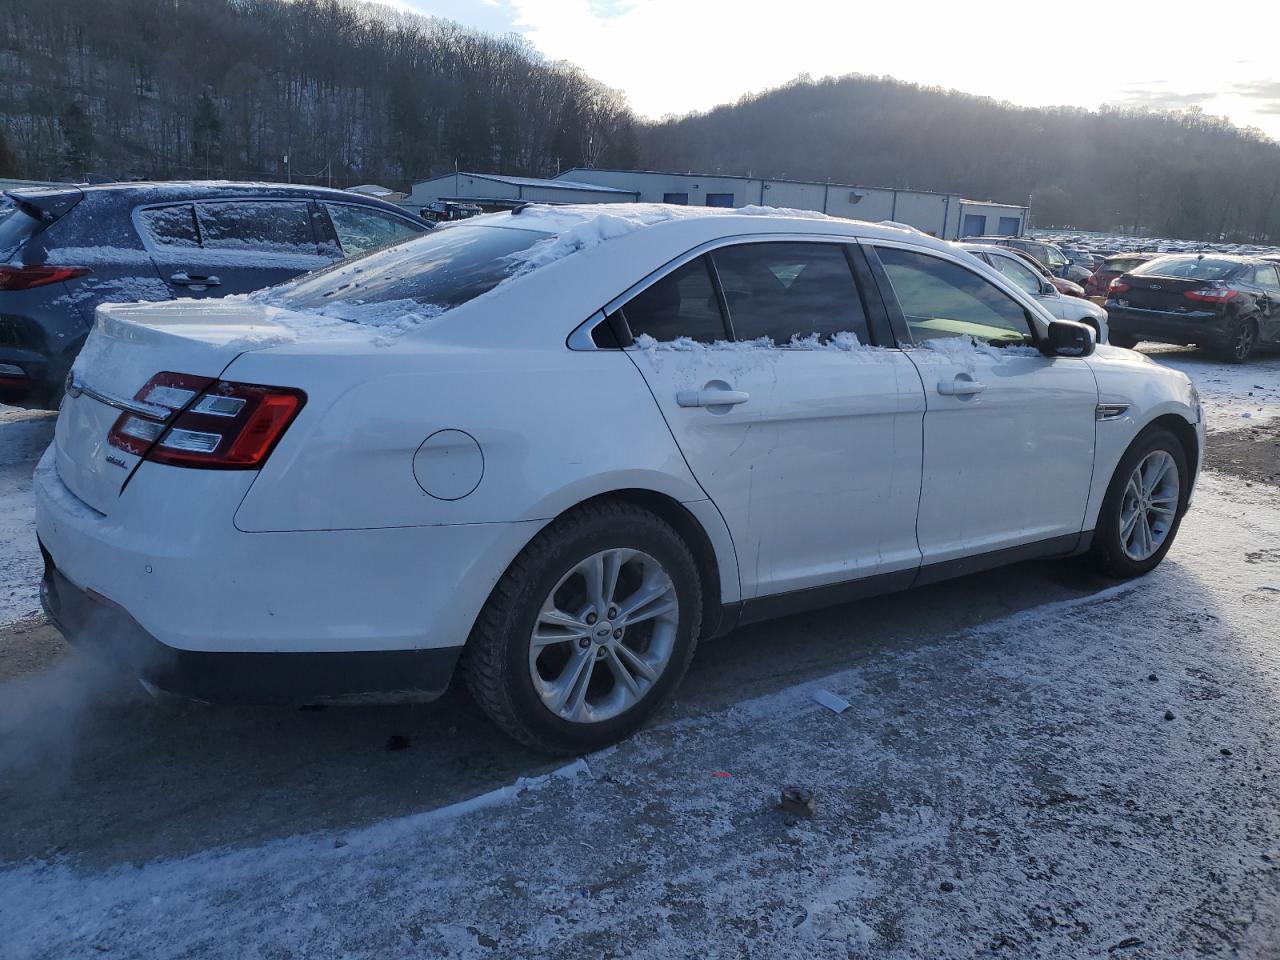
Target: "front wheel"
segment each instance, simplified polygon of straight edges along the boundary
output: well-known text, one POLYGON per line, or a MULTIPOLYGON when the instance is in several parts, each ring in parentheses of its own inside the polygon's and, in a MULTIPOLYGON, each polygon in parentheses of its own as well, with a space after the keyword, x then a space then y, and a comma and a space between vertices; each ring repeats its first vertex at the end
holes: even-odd
POLYGON ((476 702, 509 735, 530 747, 551 753, 576 753, 594 750, 630 735, 667 700, 687 670, 701 625, 702 591, 693 555, 674 529, 658 516, 625 502, 588 503, 554 522, 522 552, 493 591, 470 636, 463 666, 468 686, 476 702))
POLYGON ((1096 524, 1091 554, 1094 564, 1102 573, 1119 578, 1131 578, 1147 573, 1160 563, 1170 548, 1176 535, 1189 491, 1189 475, 1186 454, 1180 442, 1169 430, 1157 427, 1140 434, 1123 457, 1111 481, 1096 524))

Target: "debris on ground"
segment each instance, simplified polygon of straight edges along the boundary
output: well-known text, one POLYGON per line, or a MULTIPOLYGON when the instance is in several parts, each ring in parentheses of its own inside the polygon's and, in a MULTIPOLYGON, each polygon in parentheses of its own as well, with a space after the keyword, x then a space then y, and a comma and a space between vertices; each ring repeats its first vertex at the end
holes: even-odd
POLYGON ((825 689, 819 689, 813 693, 813 699, 818 703, 839 714, 850 707, 850 703, 837 695, 825 689))
POLYGON ((782 789, 780 805, 783 811, 791 816, 811 818, 815 815, 816 809, 815 799, 812 791, 798 786, 787 786, 782 789))

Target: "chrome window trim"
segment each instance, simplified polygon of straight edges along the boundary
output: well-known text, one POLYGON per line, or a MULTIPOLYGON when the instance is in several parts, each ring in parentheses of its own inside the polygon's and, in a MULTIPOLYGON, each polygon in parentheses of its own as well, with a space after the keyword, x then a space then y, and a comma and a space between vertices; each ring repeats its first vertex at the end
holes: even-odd
POLYGON ((173 412, 170 408, 157 405, 96 390, 72 375, 66 384, 66 393, 74 399, 84 395, 113 408, 139 416, 149 420, 160 422, 166 421, 173 412))

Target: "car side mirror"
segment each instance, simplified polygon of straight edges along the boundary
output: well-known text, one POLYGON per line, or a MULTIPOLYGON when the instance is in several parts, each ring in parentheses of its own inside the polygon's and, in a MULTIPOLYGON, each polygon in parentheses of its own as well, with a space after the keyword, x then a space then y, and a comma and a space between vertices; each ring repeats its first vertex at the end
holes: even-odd
POLYGON ((1091 327, 1077 322, 1061 320, 1052 320, 1049 325, 1047 335, 1040 345, 1041 353, 1048 357, 1086 357, 1094 353, 1096 345, 1095 334, 1091 327))
POLYGON ((1053 295, 1057 293, 1057 289, 1048 279, 1042 279, 1040 291, 1041 295, 1053 295))

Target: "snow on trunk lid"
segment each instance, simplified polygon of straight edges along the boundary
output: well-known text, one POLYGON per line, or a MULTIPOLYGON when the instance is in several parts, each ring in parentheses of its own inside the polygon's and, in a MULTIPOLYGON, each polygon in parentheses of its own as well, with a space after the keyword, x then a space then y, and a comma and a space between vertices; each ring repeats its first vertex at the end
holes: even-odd
POLYGON ((259 348, 290 339, 288 331, 268 320, 268 310, 247 302, 112 304, 99 307, 95 326, 74 365, 57 423, 54 440, 56 466, 62 482, 81 500, 103 515, 107 514, 140 458, 108 442, 111 429, 130 403, 157 406, 139 392, 155 374, 166 371, 216 379, 234 358, 248 349, 259 348))

